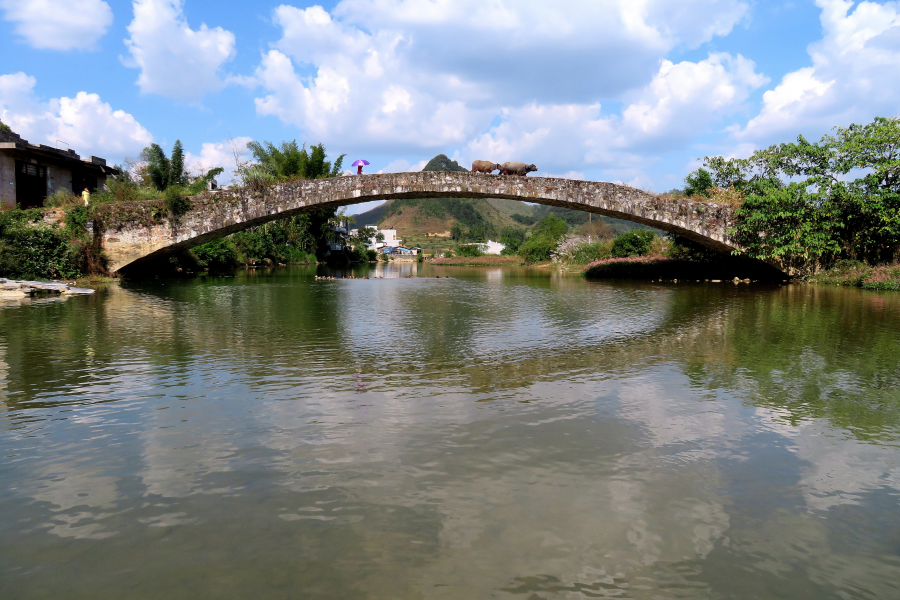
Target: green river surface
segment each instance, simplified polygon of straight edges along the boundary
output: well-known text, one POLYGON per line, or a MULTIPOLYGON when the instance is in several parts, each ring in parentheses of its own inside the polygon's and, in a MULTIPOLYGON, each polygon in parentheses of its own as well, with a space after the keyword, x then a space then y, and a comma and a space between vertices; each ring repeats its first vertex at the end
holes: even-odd
POLYGON ((780 598, 801 599, 900 598, 900 294, 790 284, 586 282, 575 275, 521 269, 440 267, 408 263, 372 268, 382 279, 315 280, 316 267, 239 272, 233 277, 113 284, 90 296, 4 304, 0 311, 0 599, 369 599, 780 598))

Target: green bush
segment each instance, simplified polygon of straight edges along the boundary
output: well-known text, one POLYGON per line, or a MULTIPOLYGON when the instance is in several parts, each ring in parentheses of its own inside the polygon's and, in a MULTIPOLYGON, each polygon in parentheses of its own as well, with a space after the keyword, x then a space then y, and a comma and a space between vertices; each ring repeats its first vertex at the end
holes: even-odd
POLYGON ((237 266, 240 262, 237 248, 232 240, 226 237, 217 239, 207 243, 197 246, 192 251, 196 259, 197 264, 202 268, 206 268, 212 271, 225 270, 231 269, 237 266))
POLYGON ((564 236, 568 231, 568 224, 561 218, 551 214, 543 218, 536 224, 532 230, 532 237, 545 237, 554 240, 558 240, 564 236))
POLYGON ((603 259, 611 256, 611 243, 608 241, 597 241, 599 242, 583 243, 575 247, 571 254, 569 262, 576 264, 586 264, 594 261, 603 259))
POLYGON ((378 254, 376 250, 371 249, 367 249, 366 252, 367 259, 370 261, 374 261, 377 260, 377 256, 378 254))
POLYGON ((556 250, 561 240, 568 230, 568 225, 566 221, 554 215, 547 215, 538 222, 532 230, 531 237, 519 246, 518 253, 525 262, 531 263, 542 262, 550 260, 552 252, 556 250))
POLYGON ((517 253, 518 249, 525 240, 525 230, 521 228, 513 226, 507 226, 501 231, 500 242, 505 245, 505 250, 509 250, 508 254, 513 254, 517 253))
POLYGON ((44 224, 30 225, 19 224, 5 228, 0 237, 0 276, 16 279, 45 279, 74 278, 82 275, 85 260, 83 243, 72 244, 62 231, 44 224))
POLYGON ((81 199, 70 191, 63 189, 59 189, 51 195, 44 199, 44 207, 51 208, 57 208, 71 205, 81 203, 81 199))
POLYGON ((548 237, 542 236, 533 236, 520 246, 518 253, 525 262, 533 263, 549 261, 551 258, 551 254, 558 246, 558 241, 548 237))
POLYGON ((89 217, 88 207, 82 205, 78 206, 73 206, 67 209, 65 217, 65 231, 68 237, 73 238, 80 238, 87 235, 87 224, 89 217))
POLYGON ((456 249, 456 255, 460 257, 468 257, 470 258, 475 257, 484 256, 484 253, 478 245, 459 245, 456 249))
POLYGON ((636 229, 616 237, 613 242, 611 253, 612 257, 619 258, 635 256, 644 256, 648 253, 655 238, 655 234, 649 230, 636 229))
POLYGON ((191 201, 187 196, 183 188, 179 186, 170 186, 165 189, 164 195, 166 207, 172 216, 176 218, 181 216, 186 213, 191 209, 191 201))

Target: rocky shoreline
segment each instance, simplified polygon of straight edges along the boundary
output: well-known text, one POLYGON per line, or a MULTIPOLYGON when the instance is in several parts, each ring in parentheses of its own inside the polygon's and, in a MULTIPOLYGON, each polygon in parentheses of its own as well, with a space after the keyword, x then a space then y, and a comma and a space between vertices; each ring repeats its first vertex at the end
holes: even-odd
POLYGON ((63 295, 89 295, 95 293, 94 289, 72 287, 75 285, 62 282, 44 282, 20 280, 11 280, 0 277, 0 298, 20 298, 32 296, 40 292, 48 292, 63 295))

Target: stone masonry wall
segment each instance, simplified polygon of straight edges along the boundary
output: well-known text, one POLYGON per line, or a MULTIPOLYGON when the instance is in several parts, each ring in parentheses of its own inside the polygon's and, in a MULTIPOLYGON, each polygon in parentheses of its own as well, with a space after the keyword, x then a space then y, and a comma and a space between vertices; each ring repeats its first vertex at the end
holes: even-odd
POLYGON ((192 199, 193 209, 175 221, 149 215, 162 213, 159 201, 155 210, 149 202, 101 206, 99 220, 103 224, 102 243, 114 271, 137 267, 143 262, 159 258, 268 221, 325 207, 336 207, 378 199, 440 197, 485 198, 496 197, 526 201, 591 212, 644 224, 683 236, 720 252, 731 252, 736 246, 726 231, 733 223, 733 209, 712 203, 661 197, 625 186, 610 183, 534 177, 514 177, 456 172, 416 172, 376 175, 350 176, 318 180, 301 180, 273 185, 261 190, 240 189, 205 193, 192 199))
POLYGON ((10 208, 15 207, 16 203, 15 170, 15 160, 10 156, 4 154, 0 154, 0 208, 10 208))

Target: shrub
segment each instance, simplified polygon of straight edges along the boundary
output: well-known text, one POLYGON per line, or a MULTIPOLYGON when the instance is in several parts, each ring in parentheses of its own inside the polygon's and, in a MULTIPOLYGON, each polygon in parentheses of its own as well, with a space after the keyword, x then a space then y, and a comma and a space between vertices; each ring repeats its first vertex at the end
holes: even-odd
POLYGON ((525 240, 525 231, 521 228, 513 226, 508 226, 503 228, 500 234, 500 242, 506 246, 505 250, 509 249, 509 254, 515 254, 518 250, 518 249, 525 240))
POLYGON ((616 237, 612 244, 611 253, 612 257, 619 258, 634 256, 643 256, 647 255, 656 236, 653 232, 646 230, 636 229, 616 237))
POLYGON ((568 232, 568 224, 562 219, 554 215, 547 215, 538 222, 532 230, 532 235, 519 248, 518 253, 525 262, 532 263, 547 261, 551 259, 551 255, 557 248, 561 239, 568 232))
POLYGON ((236 267, 240 262, 237 248, 232 240, 226 237, 217 239, 207 243, 195 247, 192 251, 199 266, 213 271, 230 269, 236 267))
POLYGON ((164 195, 166 208, 174 218, 180 217, 191 209, 191 201, 186 195, 184 189, 179 186, 170 186, 165 189, 164 195))
POLYGON ((89 216, 88 207, 81 205, 76 205, 67 209, 65 217, 65 232, 71 238, 79 238, 87 235, 87 224, 89 216))
POLYGON ((20 279, 49 279, 78 277, 82 274, 84 261, 84 244, 71 244, 63 232, 56 228, 44 224, 28 225, 20 224, 5 228, 0 237, 0 276, 20 279))
POLYGON ((519 254, 524 261, 530 263, 544 262, 551 260, 551 253, 558 247, 558 241, 548 237, 541 236, 533 237, 526 241, 519 249, 519 254))
POLYGON ((51 208, 58 208, 81 203, 81 198, 69 191, 64 189, 60 189, 44 199, 44 207, 51 208))
POLYGON ((376 250, 371 249, 367 249, 366 252, 367 259, 370 261, 374 261, 378 259, 377 258, 378 254, 376 250))
POLYGON ((472 244, 474 245, 459 245, 456 249, 456 255, 460 257, 476 257, 483 256, 484 252, 481 250, 480 246, 472 244))
POLYGON ((745 195, 742 191, 737 189, 733 186, 727 188, 715 187, 710 188, 709 193, 711 202, 727 205, 736 208, 740 207, 745 199, 745 195))
POLYGON ((610 257, 612 249, 612 241, 599 241, 601 242, 585 243, 576 246, 571 254, 570 262, 577 264, 584 264, 610 257))
POLYGON ((553 240, 557 240, 563 237, 568 231, 568 225, 565 220, 551 214, 546 216, 537 223, 532 230, 532 237, 546 237, 553 240))

